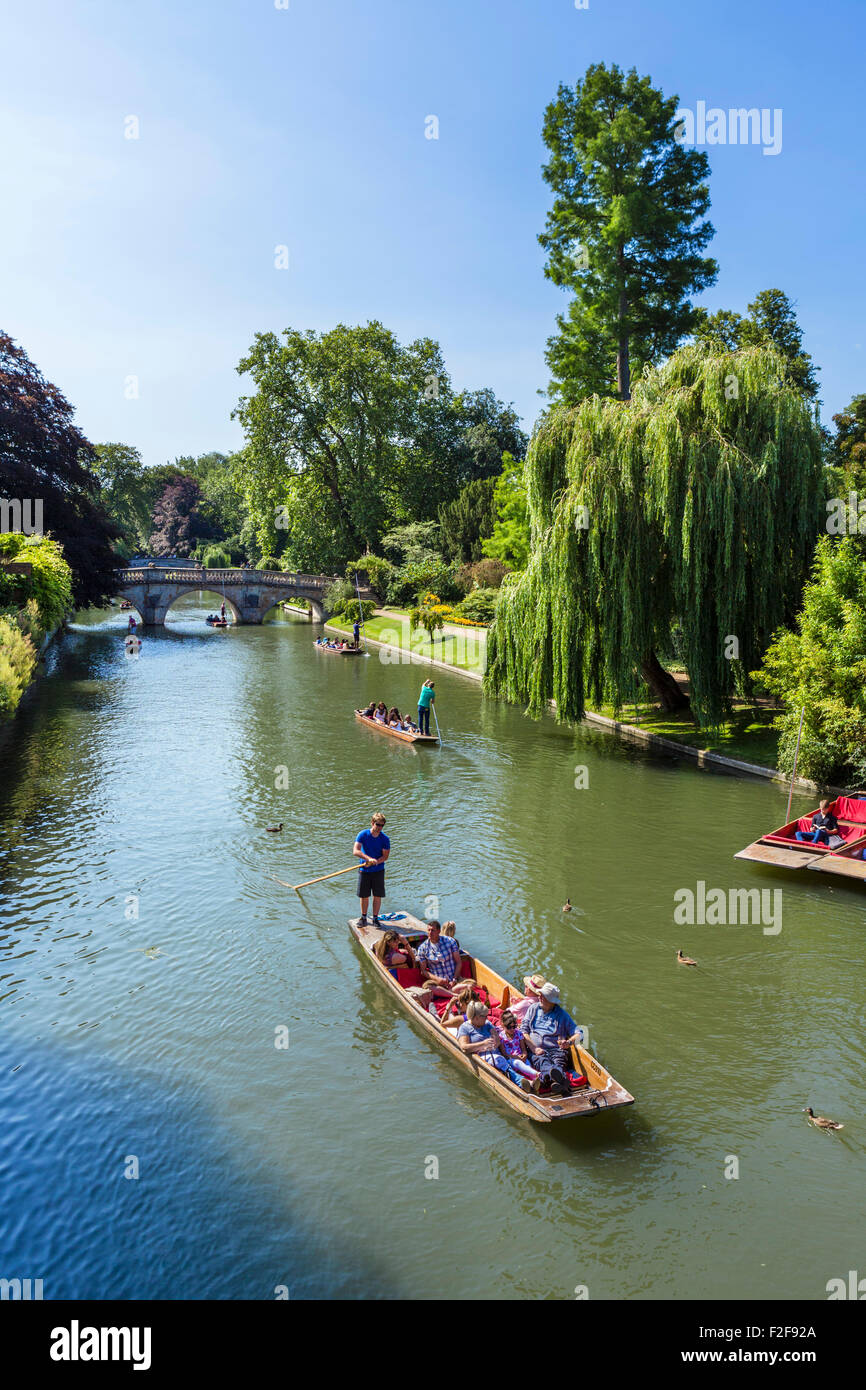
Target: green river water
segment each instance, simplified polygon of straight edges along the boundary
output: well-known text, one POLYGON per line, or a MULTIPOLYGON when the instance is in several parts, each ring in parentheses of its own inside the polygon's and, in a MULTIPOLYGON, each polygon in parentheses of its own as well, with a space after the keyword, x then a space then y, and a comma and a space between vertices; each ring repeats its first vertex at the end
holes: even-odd
POLYGON ((584 1287, 592 1298, 826 1298, 826 1281, 866 1267, 861 1213, 864 1184, 863 890, 736 863, 733 852, 785 817, 785 790, 647 755, 589 727, 572 731, 487 700, 469 679, 435 672, 444 747, 413 750, 355 725, 351 709, 374 696, 413 709, 424 668, 328 657, 313 649, 314 628, 290 620, 214 633, 203 627, 206 598, 177 604, 167 630, 146 631, 140 660, 124 659, 119 613, 85 615, 51 652, 48 673, 0 754, 0 1172, 3 1277, 43 1278, 45 1298, 272 1298, 280 1285, 293 1297, 572 1298, 584 1287), (504 1109, 406 1020, 366 966, 345 925, 356 910, 352 874, 295 896, 271 876, 294 882, 350 864, 353 838, 378 807, 389 817, 388 906, 455 918, 462 943, 514 981, 535 968, 554 980, 606 1066, 637 1098, 633 1108, 560 1126, 538 1126, 504 1109), (674 925, 674 893, 697 885, 780 889, 783 927, 674 925), (847 1124, 839 1137, 812 1130, 801 1110, 807 1103, 847 1124), (676 965, 678 946, 699 959, 698 971, 676 965), (274 790, 279 767, 288 768, 289 790, 274 790), (279 1028, 289 1028, 289 1049, 274 1047, 279 1028))

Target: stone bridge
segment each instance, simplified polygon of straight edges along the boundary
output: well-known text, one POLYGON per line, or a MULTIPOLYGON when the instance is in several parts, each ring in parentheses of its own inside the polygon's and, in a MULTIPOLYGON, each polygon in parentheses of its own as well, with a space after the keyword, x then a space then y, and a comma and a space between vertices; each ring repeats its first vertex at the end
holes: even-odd
MULTIPOLYGON (((167 568, 155 563, 144 567, 126 568, 117 571, 117 597, 128 600, 138 612, 144 625, 162 625, 173 603, 184 594, 205 590, 225 599, 226 606, 238 624, 249 625, 261 624, 266 613, 277 604, 302 598, 309 601, 314 622, 323 622, 327 616, 323 595, 335 577, 287 572, 276 572, 241 569, 213 569, 186 567, 167 568)), ((362 597, 369 597, 369 591, 362 586, 362 597)))

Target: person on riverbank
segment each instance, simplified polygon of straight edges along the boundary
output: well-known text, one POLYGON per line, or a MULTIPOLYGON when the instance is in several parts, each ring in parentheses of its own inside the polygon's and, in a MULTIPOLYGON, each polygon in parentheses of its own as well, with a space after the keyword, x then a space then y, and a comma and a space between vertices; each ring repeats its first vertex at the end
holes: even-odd
POLYGON ((416 951, 416 960, 424 975, 431 983, 450 987, 458 980, 461 966, 460 959, 460 948, 452 938, 441 936, 441 924, 435 919, 427 923, 428 938, 416 951))
POLYGON ((419 732, 429 735, 430 731, 430 710, 435 700, 434 682, 428 679, 423 685, 418 700, 418 718, 419 732))
POLYGON ((371 828, 358 833, 353 848, 353 855, 362 861, 359 868, 357 895, 360 899, 361 913, 358 924, 366 927, 368 903, 371 896, 373 900, 373 925, 379 926, 378 916, 382 899, 385 895, 385 874, 384 865, 390 855, 390 839, 384 832, 386 819, 381 812, 375 812, 371 818, 371 828))
POLYGON ((526 1013, 522 1025, 522 1030, 527 1040, 530 1058, 540 1075, 532 1084, 534 1090, 559 1095, 565 1094, 569 1089, 566 1074, 570 1067, 569 1047, 580 1040, 577 1025, 561 1005, 559 988, 548 981, 541 987, 538 999, 526 1013))
POLYGON ((830 810, 831 801, 827 798, 821 798, 819 805, 819 810, 814 813, 811 819, 811 829, 807 831, 797 830, 795 838, 799 841, 807 841, 817 844, 827 845, 829 841, 829 836, 838 834, 838 822, 835 816, 830 810))

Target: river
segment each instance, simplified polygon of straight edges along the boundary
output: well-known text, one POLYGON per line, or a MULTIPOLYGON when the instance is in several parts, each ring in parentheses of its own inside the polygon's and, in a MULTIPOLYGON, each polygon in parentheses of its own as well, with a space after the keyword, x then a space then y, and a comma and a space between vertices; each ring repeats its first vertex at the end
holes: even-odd
POLYGON ((375 696, 413 709, 423 667, 329 657, 313 649, 313 628, 293 620, 219 632, 204 627, 202 598, 178 603, 167 629, 146 631, 140 659, 124 659, 119 612, 86 614, 50 652, 49 670, 0 755, 0 972, 2 1277, 43 1279, 45 1298, 271 1298, 282 1288, 293 1298, 575 1298, 826 1298, 826 1280, 866 1266, 860 1221, 866 1164, 860 1132, 866 1096, 861 993, 866 948, 862 888, 806 881, 732 860, 734 852, 786 816, 783 789, 647 755, 600 731, 565 729, 487 700, 469 679, 435 672, 444 747, 413 750, 355 725, 350 710, 375 696), (535 968, 556 981, 605 1065, 637 1098, 633 1108, 560 1126, 538 1126, 502 1108, 408 1022, 365 965, 345 925, 356 910, 352 874, 296 895, 273 880, 299 881, 349 864, 353 839, 375 808, 385 811, 392 843, 387 904, 456 919, 460 941, 514 981, 535 968), (674 925, 674 894, 703 880, 710 887, 764 887, 782 891, 783 927, 674 925), (806 1104, 847 1123, 840 1136, 814 1131, 801 1111, 806 1104), (699 959, 697 971, 676 964, 678 946, 699 959))

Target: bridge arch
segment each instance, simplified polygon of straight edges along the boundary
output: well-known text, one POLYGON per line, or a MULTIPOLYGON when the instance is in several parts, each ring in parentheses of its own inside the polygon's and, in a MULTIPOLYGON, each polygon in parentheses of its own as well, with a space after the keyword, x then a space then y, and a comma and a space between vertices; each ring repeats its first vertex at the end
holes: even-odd
MULTIPOLYGON (((165 565, 149 562, 145 565, 131 566, 117 571, 117 594, 132 604, 141 617, 143 625, 162 625, 173 604, 182 594, 199 591, 211 592, 231 606, 236 622, 242 625, 259 625, 265 613, 281 600, 303 598, 310 603, 314 621, 323 623, 328 613, 325 596, 335 577, 282 571, 256 571, 244 569, 216 570, 165 565)), ((362 597, 373 597, 372 593, 362 587, 362 597)))
POLYGON ((228 592, 224 595, 217 587, 209 588, 206 583, 183 588, 176 586, 178 590, 168 602, 165 607, 162 620, 163 625, 167 625, 167 619, 178 601, 192 594, 201 594, 213 599, 212 610, 218 614, 221 603, 225 602, 227 611, 236 625, 241 625, 243 621, 240 610, 228 592))

